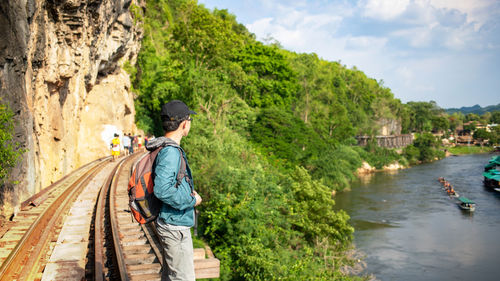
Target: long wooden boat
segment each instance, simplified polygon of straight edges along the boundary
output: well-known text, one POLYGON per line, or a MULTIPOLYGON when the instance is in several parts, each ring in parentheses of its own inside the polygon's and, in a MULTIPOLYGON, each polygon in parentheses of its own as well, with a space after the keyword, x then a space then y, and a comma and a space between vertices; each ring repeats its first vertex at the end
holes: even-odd
POLYGON ((489 161, 488 164, 485 165, 483 174, 484 178, 483 182, 486 187, 490 187, 494 189, 500 188, 500 156, 494 156, 496 157, 492 157, 489 161))
POLYGON ((496 167, 500 166, 500 156, 494 156, 489 160, 488 164, 485 165, 484 170, 486 172, 490 170, 494 170, 496 167))
POLYGON ((476 204, 475 203, 475 202, 465 197, 459 197, 458 200, 459 200, 458 203, 457 203, 460 208, 467 211, 475 211, 476 204))
POLYGON ((486 187, 496 188, 500 188, 500 171, 494 169, 482 173, 483 174, 484 178, 483 182, 486 187))

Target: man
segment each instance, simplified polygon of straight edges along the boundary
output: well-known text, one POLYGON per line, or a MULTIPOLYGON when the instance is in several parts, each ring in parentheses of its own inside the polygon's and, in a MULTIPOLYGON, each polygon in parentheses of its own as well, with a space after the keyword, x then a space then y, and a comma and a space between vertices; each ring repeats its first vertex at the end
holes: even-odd
POLYGON ((161 113, 162 125, 166 136, 152 139, 146 147, 149 152, 163 146, 155 160, 154 171, 154 195, 162 201, 160 213, 155 223, 163 248, 163 257, 162 280, 195 280, 193 254, 193 247, 190 229, 194 224, 195 216, 194 207, 199 205, 202 199, 194 189, 191 172, 185 152, 180 147, 181 139, 187 136, 190 130, 192 120, 189 116, 197 112, 191 111, 182 101, 174 100, 163 105, 161 113), (180 171, 181 165, 181 156, 185 161, 185 175, 177 184, 177 175, 180 171))
POLYGON ((124 134, 122 140, 123 145, 124 149, 124 154, 127 155, 129 154, 129 148, 131 144, 129 136, 126 134, 124 134))
POLYGON ((129 154, 133 154, 134 152, 134 144, 133 142, 134 138, 130 132, 128 135, 128 136, 130 144, 129 149, 129 154))
POLYGON ((119 157, 120 153, 120 142, 119 135, 115 133, 110 145, 111 149, 112 159, 112 161, 114 161, 119 157))

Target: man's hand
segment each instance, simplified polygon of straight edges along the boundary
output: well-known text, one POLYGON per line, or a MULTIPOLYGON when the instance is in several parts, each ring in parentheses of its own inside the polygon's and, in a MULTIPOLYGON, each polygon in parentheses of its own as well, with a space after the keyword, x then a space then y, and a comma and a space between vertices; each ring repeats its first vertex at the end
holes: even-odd
POLYGON ((196 200, 195 206, 197 206, 201 204, 202 200, 201 196, 195 191, 194 190, 192 194, 196 199, 196 200))

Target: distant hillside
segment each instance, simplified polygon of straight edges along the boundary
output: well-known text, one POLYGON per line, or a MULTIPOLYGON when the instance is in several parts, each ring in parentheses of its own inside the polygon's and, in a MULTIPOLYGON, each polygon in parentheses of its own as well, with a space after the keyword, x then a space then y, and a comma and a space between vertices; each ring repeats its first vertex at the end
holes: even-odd
POLYGON ((446 109, 447 114, 452 114, 456 112, 461 112, 465 115, 471 113, 478 114, 476 115, 481 115, 487 112, 500 111, 500 104, 495 105, 491 105, 484 108, 477 104, 471 107, 452 108, 446 109))

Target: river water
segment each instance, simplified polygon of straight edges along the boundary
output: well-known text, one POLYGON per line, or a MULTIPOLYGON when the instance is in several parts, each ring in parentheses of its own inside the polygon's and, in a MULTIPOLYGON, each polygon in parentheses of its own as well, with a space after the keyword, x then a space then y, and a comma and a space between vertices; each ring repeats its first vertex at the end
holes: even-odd
POLYGON ((485 188, 482 183, 484 166, 493 154, 481 154, 451 157, 433 163, 420 165, 393 173, 376 173, 353 184, 351 191, 338 193, 335 198, 337 209, 344 209, 351 217, 351 223, 355 228, 354 241, 357 249, 366 255, 364 261, 368 264, 364 274, 373 274, 378 280, 496 280, 500 280, 500 193, 485 188), (476 202, 476 212, 470 213, 457 208, 456 201, 448 196, 438 181, 438 177, 445 177, 454 187, 459 194, 476 202))

